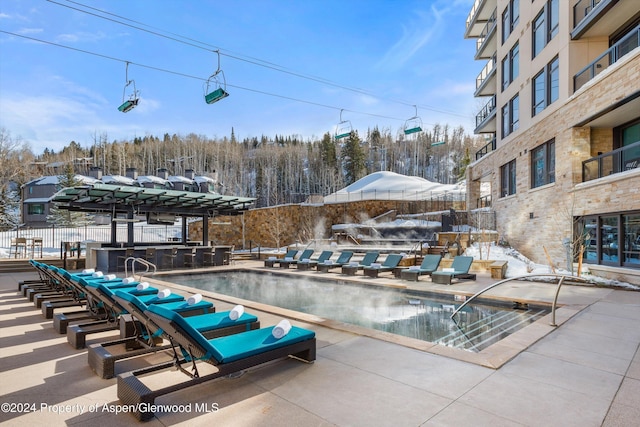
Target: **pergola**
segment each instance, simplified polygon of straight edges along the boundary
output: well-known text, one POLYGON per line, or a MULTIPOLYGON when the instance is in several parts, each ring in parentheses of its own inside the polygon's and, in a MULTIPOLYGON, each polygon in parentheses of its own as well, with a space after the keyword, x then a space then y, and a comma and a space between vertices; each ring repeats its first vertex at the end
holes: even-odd
POLYGON ((111 229, 111 243, 114 247, 117 243, 117 222, 127 222, 128 226, 126 246, 134 246, 133 224, 137 215, 158 214, 183 216, 182 227, 182 243, 186 244, 187 234, 187 225, 185 219, 189 217, 201 217, 203 221, 203 245, 208 245, 208 219, 217 215, 237 215, 248 209, 250 205, 254 203, 254 198, 227 196, 217 194, 128 186, 122 186, 106 184, 92 184, 65 188, 56 193, 51 199, 61 209, 91 213, 110 213, 112 218, 111 229))

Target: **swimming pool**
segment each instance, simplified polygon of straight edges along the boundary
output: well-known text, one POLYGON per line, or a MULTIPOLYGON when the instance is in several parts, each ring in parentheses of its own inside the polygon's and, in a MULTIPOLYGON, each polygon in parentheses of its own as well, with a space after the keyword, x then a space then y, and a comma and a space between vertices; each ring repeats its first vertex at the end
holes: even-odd
POLYGON ((310 314, 350 324, 475 352, 480 351, 549 313, 549 308, 544 306, 529 306, 525 309, 514 309, 508 304, 482 302, 465 306, 455 321, 450 319, 451 312, 461 304, 451 295, 419 294, 396 289, 301 277, 293 277, 280 274, 230 271, 214 273, 165 276, 171 282, 204 290, 310 314))

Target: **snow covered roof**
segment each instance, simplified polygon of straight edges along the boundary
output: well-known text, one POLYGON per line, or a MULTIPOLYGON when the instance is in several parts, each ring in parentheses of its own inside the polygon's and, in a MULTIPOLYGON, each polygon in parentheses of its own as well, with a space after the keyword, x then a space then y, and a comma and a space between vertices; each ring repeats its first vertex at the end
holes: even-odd
POLYGON ((138 176, 137 181, 137 182, 141 183, 150 182, 163 185, 166 185, 169 181, 160 177, 151 175, 147 175, 145 176, 138 176))
MULTIPOLYGON (((52 175, 48 176, 45 176, 38 178, 32 180, 23 185, 31 185, 58 185, 60 180, 58 175, 52 175)), ((83 184, 93 184, 100 181, 94 178, 76 174, 75 176, 75 180, 83 184)))
POLYGON ((184 176, 169 176, 168 179, 168 181, 173 182, 179 182, 187 184, 193 184, 194 182, 193 180, 184 176))
POLYGON ((464 199, 466 192, 466 187, 461 184, 442 184, 430 181, 426 179, 414 176, 408 176, 386 171, 381 171, 373 173, 338 191, 324 198, 324 203, 335 203, 348 201, 369 200, 423 200, 446 195, 451 198, 458 199, 464 199))
POLYGON ((119 175, 103 175, 100 181, 106 184, 122 185, 126 185, 135 186, 136 182, 134 179, 127 177, 119 175))

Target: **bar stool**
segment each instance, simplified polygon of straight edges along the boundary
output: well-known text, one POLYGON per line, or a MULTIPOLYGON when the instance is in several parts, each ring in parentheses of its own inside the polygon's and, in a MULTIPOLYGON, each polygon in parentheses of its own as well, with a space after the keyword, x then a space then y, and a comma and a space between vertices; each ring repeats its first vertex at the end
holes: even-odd
POLYGON ((184 267, 188 267, 195 268, 197 265, 196 255, 196 251, 193 247, 190 252, 186 252, 183 256, 183 261, 184 267))
POLYGON ((163 263, 162 261, 163 268, 169 268, 166 264, 170 263, 170 267, 172 269, 174 268, 175 260, 177 257, 178 253, 178 249, 177 247, 173 247, 169 253, 164 253, 163 256, 163 263))
POLYGON ((156 249, 154 248, 146 248, 145 255, 145 260, 153 264, 154 265, 156 265, 157 262, 156 257, 156 249))
POLYGON ((18 258, 19 253, 20 254, 22 258, 27 256, 27 238, 18 237, 16 238, 15 239, 15 250, 14 254, 15 258, 18 258))
POLYGON ((42 258, 43 254, 43 238, 41 237, 34 237, 31 243, 31 247, 32 257, 35 258, 36 250, 38 250, 40 258, 42 258))

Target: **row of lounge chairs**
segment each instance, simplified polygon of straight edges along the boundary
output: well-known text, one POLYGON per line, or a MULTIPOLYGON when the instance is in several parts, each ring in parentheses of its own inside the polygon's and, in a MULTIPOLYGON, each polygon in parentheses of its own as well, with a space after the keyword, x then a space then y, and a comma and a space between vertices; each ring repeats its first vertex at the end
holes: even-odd
POLYGON ((294 265, 301 270, 314 270, 326 272, 340 267, 342 274, 353 275, 360 271, 366 276, 374 278, 385 272, 393 272, 395 277, 407 280, 418 281, 420 276, 431 276, 433 283, 451 284, 454 279, 465 279, 476 280, 476 274, 469 273, 474 257, 464 256, 456 256, 453 260, 451 267, 444 269, 438 270, 442 257, 441 255, 429 254, 424 256, 422 263, 418 266, 402 267, 398 266, 404 257, 399 254, 388 254, 383 263, 377 263, 380 253, 374 251, 366 253, 360 262, 350 262, 354 252, 348 251, 341 252, 335 261, 331 260, 333 251, 324 250, 317 259, 311 259, 314 250, 306 249, 296 258, 297 250, 289 250, 282 259, 271 257, 265 260, 265 267, 275 267, 288 268, 294 265))
POLYGON ((40 304, 43 315, 48 319, 53 318, 53 325, 57 332, 66 334, 71 347, 78 349, 85 347, 87 334, 119 329, 120 339, 90 344, 87 351, 89 365, 102 379, 116 377, 116 362, 163 351, 172 356, 170 361, 118 374, 117 394, 122 404, 138 408, 133 415, 140 420, 152 419, 154 398, 206 381, 240 372, 251 367, 291 356, 310 363, 316 358, 316 339, 313 331, 292 325, 285 319, 276 325, 262 328, 257 316, 244 312, 244 307, 238 306, 227 312, 216 312, 214 303, 203 300, 199 293, 188 298, 166 290, 159 290, 140 280, 104 275, 88 270, 76 273, 32 260, 30 261, 41 278, 19 283, 18 289, 35 304, 40 304), (151 390, 138 377, 152 373, 157 374, 166 369, 177 369, 186 375, 186 380, 151 390), (216 373, 200 376, 198 367, 200 363, 216 365, 216 373), (70 307, 77 309, 69 312, 53 312, 70 307))

